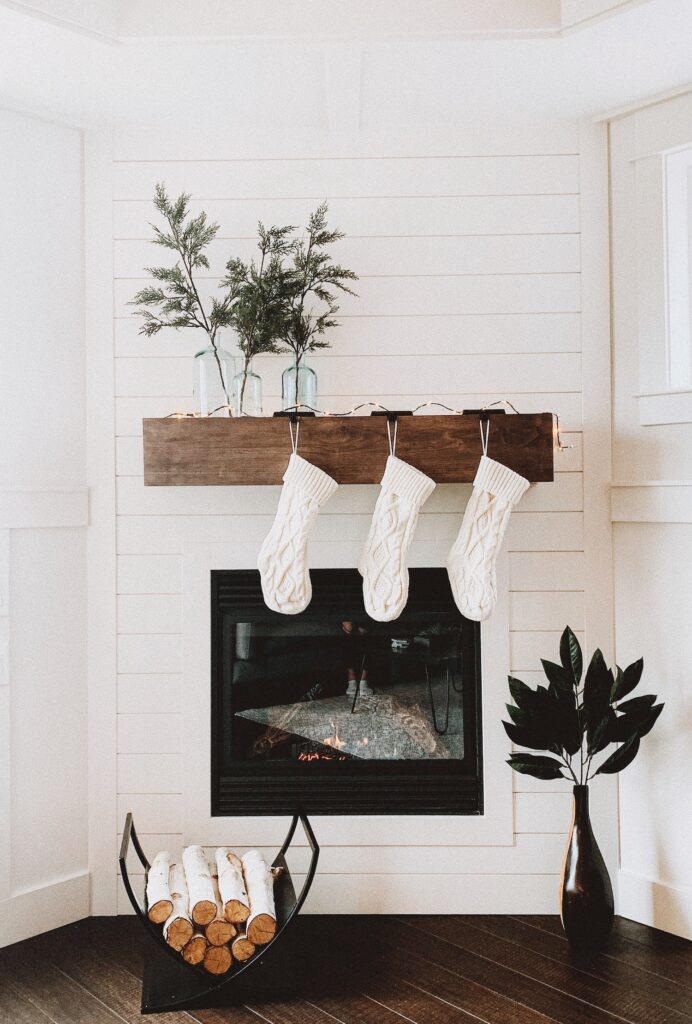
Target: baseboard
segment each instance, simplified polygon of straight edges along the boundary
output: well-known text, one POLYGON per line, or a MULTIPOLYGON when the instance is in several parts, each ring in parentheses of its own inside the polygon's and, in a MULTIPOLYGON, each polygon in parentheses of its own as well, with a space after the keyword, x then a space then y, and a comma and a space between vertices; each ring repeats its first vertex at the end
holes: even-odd
POLYGON ((0 902, 0 948, 89 916, 89 873, 85 871, 69 877, 14 895, 0 902))
POLYGON ((685 938, 692 940, 692 889, 672 886, 641 875, 621 870, 619 874, 619 912, 622 916, 685 938))
MULTIPOLYGON (((319 869, 303 910, 304 914, 552 914, 558 913, 559 875, 504 874, 448 874, 426 875, 348 874, 321 874, 319 869)), ((121 883, 118 892, 118 915, 126 915, 133 912, 121 883)), ((296 890, 303 885, 304 875, 291 873, 296 890)))

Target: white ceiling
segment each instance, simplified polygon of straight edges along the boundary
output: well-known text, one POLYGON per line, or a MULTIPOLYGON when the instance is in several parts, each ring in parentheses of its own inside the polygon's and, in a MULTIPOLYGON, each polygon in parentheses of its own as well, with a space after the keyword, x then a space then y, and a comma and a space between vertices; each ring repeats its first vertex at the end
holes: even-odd
POLYGON ((444 128, 490 118, 534 119, 594 114, 686 86, 692 81, 692 0, 369 0, 0 0, 0 105, 82 125, 162 121, 220 123, 229 129, 332 128, 334 111, 348 109, 352 127, 376 130, 437 126, 444 128))

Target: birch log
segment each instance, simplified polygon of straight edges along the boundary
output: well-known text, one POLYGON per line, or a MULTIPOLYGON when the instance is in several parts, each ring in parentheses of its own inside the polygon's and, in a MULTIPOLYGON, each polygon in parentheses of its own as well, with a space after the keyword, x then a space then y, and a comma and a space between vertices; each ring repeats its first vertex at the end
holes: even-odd
POLYGON ((209 946, 206 951, 203 962, 203 966, 209 973, 216 974, 222 974, 228 971, 233 962, 231 953, 228 946, 209 946))
POLYGON ((216 850, 215 858, 218 872, 218 884, 226 918, 230 922, 234 924, 242 924, 247 920, 250 914, 249 900, 244 880, 242 862, 228 847, 221 847, 216 850))
POLYGON ((242 858, 243 873, 250 903, 250 914, 246 926, 246 934, 250 941, 256 945, 269 943, 276 933, 276 920, 272 871, 258 850, 250 850, 242 858))
POLYGON ((169 887, 170 855, 167 850, 157 853, 148 871, 146 893, 149 920, 157 924, 162 924, 171 915, 173 908, 169 887))
POLYGON ((184 868, 182 864, 175 864, 171 866, 169 877, 169 886, 172 904, 172 912, 165 922, 163 928, 163 933, 167 943, 179 952, 191 938, 193 934, 193 928, 189 913, 189 900, 184 868))
POLYGON ((216 868, 210 864, 210 869, 212 873, 212 880, 217 908, 215 918, 206 927, 205 931, 206 937, 210 944, 217 946, 223 946, 230 942, 236 934, 236 927, 226 919, 219 891, 217 879, 214 874, 216 868))
POLYGON ((189 894, 189 906, 193 922, 198 925, 204 926, 210 923, 216 916, 216 903, 210 871, 206 856, 202 847, 197 845, 193 845, 185 848, 183 852, 183 861, 189 894))
POLYGON ((254 955, 256 948, 254 944, 248 938, 244 933, 237 936, 231 944, 231 948, 233 956, 237 961, 243 961, 247 960, 254 955))
POLYGON ((200 932, 196 932, 183 948, 182 954, 185 961, 192 964, 198 964, 202 962, 209 944, 205 936, 200 932))

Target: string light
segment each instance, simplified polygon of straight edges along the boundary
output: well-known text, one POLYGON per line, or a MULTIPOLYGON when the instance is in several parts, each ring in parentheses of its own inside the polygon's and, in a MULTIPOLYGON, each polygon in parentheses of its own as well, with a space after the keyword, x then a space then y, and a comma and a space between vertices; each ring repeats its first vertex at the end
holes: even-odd
MULTIPOLYGON (((375 408, 387 413, 392 412, 389 408, 377 401, 364 401, 353 405, 348 411, 336 412, 325 410, 321 410, 304 403, 298 403, 282 411, 292 413, 308 412, 320 416, 335 418, 348 418, 364 408, 375 408)), ((415 407, 412 411, 414 415, 421 410, 433 407, 442 409, 453 415, 464 415, 464 409, 456 409, 446 404, 436 400, 426 400, 415 407)), ((572 444, 563 444, 561 439, 559 419, 559 415, 554 412, 550 412, 554 419, 554 431, 557 450, 562 452, 574 448, 572 444)), ((506 399, 500 399, 482 406, 480 411, 492 409, 497 406, 507 406, 514 414, 520 414, 518 410, 513 403, 506 399)), ((175 411, 163 418, 208 418, 200 413, 175 411)), ((214 408, 207 416, 211 416, 219 412, 227 412, 229 416, 234 417, 233 407, 227 403, 214 408)))

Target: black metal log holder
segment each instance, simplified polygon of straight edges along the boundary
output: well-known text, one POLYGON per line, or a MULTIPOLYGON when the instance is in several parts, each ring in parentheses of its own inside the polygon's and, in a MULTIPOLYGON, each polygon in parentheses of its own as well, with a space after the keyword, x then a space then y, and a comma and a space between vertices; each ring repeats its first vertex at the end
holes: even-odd
POLYGON ((301 909, 313 882, 319 855, 319 847, 308 819, 304 814, 295 814, 282 846, 271 866, 283 869, 274 884, 277 931, 273 939, 246 961, 233 963, 226 975, 210 975, 201 965, 188 964, 164 939, 161 926, 150 922, 147 915, 146 882, 150 865, 137 837, 132 814, 127 813, 119 857, 120 872, 130 902, 141 923, 153 941, 144 966, 141 1012, 146 1014, 180 1010, 209 1008, 235 1004, 251 998, 273 997, 282 992, 289 993, 291 988, 292 966, 274 950, 301 909), (300 894, 296 894, 286 860, 286 855, 300 821, 311 851, 311 860, 300 894), (127 859, 131 843, 145 872, 143 899, 141 903, 135 894, 128 874, 127 859))

